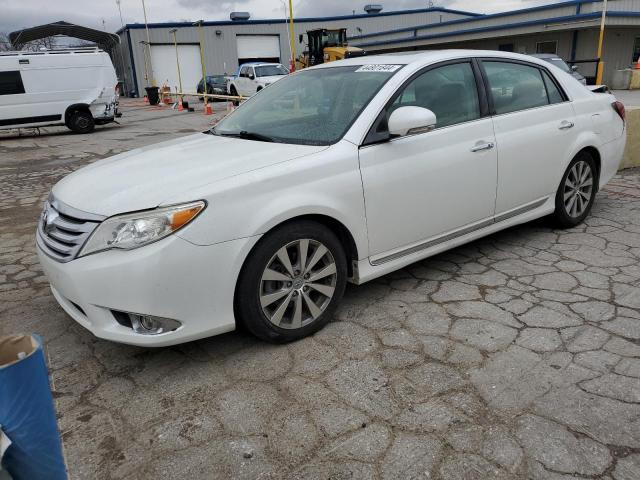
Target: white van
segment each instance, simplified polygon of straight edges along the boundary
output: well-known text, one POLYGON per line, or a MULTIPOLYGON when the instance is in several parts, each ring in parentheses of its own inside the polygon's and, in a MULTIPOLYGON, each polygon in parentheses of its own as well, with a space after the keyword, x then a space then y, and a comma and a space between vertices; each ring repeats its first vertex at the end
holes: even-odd
POLYGON ((0 129, 65 125, 74 132, 85 133, 93 131, 95 125, 112 122, 117 115, 117 78, 109 54, 96 48, 80 48, 78 49, 54 50, 35 52, 0 52, 0 129))

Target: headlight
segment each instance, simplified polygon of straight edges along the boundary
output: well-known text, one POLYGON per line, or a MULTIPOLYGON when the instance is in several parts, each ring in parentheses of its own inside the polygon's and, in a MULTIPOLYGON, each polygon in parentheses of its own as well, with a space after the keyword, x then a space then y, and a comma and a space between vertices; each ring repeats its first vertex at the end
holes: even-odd
POLYGON ((79 256, 83 256, 97 252, 112 249, 121 249, 128 250, 143 246, 161 239, 173 233, 189 223, 205 208, 205 201, 198 201, 192 203, 160 208, 153 210, 114 216, 103 221, 96 229, 80 252, 79 256))

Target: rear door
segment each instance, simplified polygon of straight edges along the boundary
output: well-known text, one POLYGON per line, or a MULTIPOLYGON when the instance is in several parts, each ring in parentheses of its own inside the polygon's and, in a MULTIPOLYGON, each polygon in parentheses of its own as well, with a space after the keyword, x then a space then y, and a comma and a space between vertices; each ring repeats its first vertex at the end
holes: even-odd
POLYGON ((249 66, 243 66, 240 70, 239 76, 235 83, 236 83, 239 95, 244 96, 249 96, 248 90, 248 86, 249 78, 248 79, 249 71, 249 66))
POLYGON ((565 93, 546 68, 524 62, 501 59, 483 59, 482 64, 487 85, 498 151, 498 180, 496 206, 496 216, 514 209, 533 209, 542 204, 546 198, 555 193, 578 132, 574 127, 575 119, 574 110, 565 93))

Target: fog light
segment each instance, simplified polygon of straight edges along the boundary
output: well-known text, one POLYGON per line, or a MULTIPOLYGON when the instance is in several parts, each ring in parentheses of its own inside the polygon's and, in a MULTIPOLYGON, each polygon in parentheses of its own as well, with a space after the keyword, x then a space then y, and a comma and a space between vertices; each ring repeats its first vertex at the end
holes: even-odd
POLYGON ((178 329, 182 325, 179 321, 167 318, 129 313, 129 316, 133 330, 137 333, 147 335, 155 335, 170 332, 178 329))

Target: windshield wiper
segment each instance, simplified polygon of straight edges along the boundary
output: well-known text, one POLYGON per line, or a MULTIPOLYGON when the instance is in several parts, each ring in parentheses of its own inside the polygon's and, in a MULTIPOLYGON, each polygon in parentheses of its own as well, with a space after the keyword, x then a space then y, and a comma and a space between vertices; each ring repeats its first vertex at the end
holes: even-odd
POLYGON ((274 142, 273 138, 259 133, 251 132, 244 130, 243 130, 239 132, 239 137, 245 139, 262 141, 267 142, 274 142))
POLYGON ((261 141, 266 142, 275 142, 274 138, 259 133, 243 130, 239 132, 218 132, 212 129, 213 130, 209 131, 215 135, 224 136, 234 137, 244 139, 261 141))

